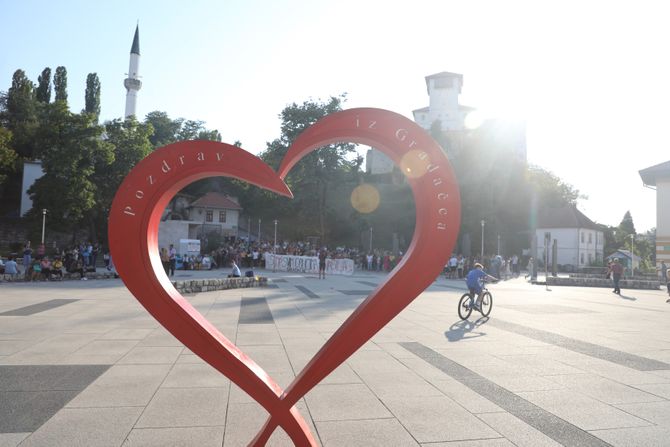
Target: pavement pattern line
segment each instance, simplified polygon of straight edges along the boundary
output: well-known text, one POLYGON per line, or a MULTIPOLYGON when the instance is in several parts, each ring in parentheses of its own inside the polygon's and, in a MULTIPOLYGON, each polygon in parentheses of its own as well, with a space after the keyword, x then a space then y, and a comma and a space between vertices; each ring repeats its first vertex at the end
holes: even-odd
POLYGON ((23 307, 0 313, 0 316, 28 316, 65 305, 73 302, 80 301, 77 299, 54 299, 23 307))
POLYGON ((319 298, 321 297, 309 289, 303 286, 299 285, 295 285, 295 287, 308 297, 311 298, 319 298))
POLYGON ((612 445, 528 401, 441 354, 418 342, 400 342, 399 345, 477 393, 550 438, 567 447, 603 447, 612 445))
POLYGON ((378 283, 376 283, 369 281, 355 281, 361 284, 366 285, 373 287, 377 287, 378 285, 378 283))
POLYGON ((372 291, 373 290, 338 290, 338 292, 348 296, 365 296, 369 295, 372 291))
POLYGON ((252 298, 245 298, 241 300, 238 324, 274 324, 274 319, 265 298, 259 297, 252 298))
POLYGON ((496 319, 492 319, 487 322, 487 324, 496 328, 521 335, 575 352, 586 355, 640 371, 670 370, 670 364, 598 345, 567 337, 554 333, 517 324, 496 319))

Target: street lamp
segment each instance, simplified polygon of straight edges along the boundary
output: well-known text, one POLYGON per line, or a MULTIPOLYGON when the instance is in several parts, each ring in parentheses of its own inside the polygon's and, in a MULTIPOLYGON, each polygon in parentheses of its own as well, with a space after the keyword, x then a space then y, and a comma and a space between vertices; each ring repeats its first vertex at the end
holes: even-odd
MULTIPOLYGON (((276 219, 272 222, 274 222, 274 236, 273 253, 272 260, 273 268, 273 272, 277 271, 276 270, 276 264, 277 264, 276 260, 276 256, 277 236, 277 226, 278 220, 276 219)), ((266 267, 267 269, 267 264, 266 267)))
POLYGON ((481 221, 481 255, 480 262, 484 263, 483 262, 484 258, 484 233, 485 221, 483 218, 481 221))
POLYGON ((369 252, 372 253, 372 243, 373 229, 371 225, 370 230, 370 235, 369 248, 369 252))
POLYGON ((42 231, 41 242, 43 246, 45 239, 45 221, 47 210, 48 209, 42 209, 43 218, 42 227, 42 231))
POLYGON ((276 254, 277 238, 277 228, 278 220, 275 219, 274 222, 274 241, 273 250, 273 254, 276 254))
POLYGON ((631 277, 635 276, 634 275, 634 240, 635 234, 633 233, 629 236, 631 236, 631 277))
POLYGON ((498 234, 497 237, 497 254, 500 255, 500 234, 498 234))
POLYGON ((258 221, 258 243, 260 243, 261 239, 261 218, 259 218, 258 221))

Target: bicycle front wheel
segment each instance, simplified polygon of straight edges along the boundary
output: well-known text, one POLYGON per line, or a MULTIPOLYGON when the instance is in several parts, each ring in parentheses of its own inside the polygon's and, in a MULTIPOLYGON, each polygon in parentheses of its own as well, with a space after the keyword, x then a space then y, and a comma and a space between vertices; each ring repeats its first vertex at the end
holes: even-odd
POLYGON ((483 294, 480 308, 481 314, 485 317, 487 317, 490 313, 492 309, 493 304, 493 300, 492 296, 490 292, 487 291, 483 294))
POLYGON ((459 316, 463 321, 468 319, 472 312, 472 306, 470 294, 466 293, 460 298, 458 306, 458 312, 459 316))

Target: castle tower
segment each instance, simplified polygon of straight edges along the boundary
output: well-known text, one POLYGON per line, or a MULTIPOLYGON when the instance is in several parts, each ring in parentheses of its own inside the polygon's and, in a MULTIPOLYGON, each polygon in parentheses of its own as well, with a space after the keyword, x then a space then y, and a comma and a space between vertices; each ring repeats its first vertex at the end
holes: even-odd
POLYGON ((130 58, 128 76, 124 81, 124 85, 127 90, 125 112, 125 119, 132 115, 136 115, 137 94, 140 89, 142 84, 139 78, 139 60, 140 56, 139 45, 139 25, 137 25, 130 53, 130 58))

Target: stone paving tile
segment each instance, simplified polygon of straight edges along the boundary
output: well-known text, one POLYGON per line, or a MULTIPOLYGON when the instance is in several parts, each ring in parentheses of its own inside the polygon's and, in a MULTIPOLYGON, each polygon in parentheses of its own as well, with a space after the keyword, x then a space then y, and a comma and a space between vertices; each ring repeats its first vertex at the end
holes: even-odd
POLYGON ((318 385, 307 394, 305 398, 308 407, 314 421, 323 421, 380 418, 387 418, 393 416, 366 385, 360 384, 335 384, 333 385, 318 385))
POLYGON ((16 353, 33 345, 38 342, 34 340, 0 340, 0 356, 4 357, 16 353))
MULTIPOLYGON (((268 414, 261 406, 256 403, 231 403, 228 407, 228 414, 224 436, 223 446, 228 447, 247 446, 258 433, 267 419, 268 414)), ((277 428, 273 433, 266 445, 270 447, 294 447, 293 443, 288 436, 281 428, 277 428)), ((301 414, 305 417, 307 412, 301 410, 301 414)), ((312 435, 317 436, 312 426, 312 435)))
POLYGON ((491 413, 499 412, 503 411, 500 407, 457 381, 447 376, 442 380, 431 380, 432 384, 443 393, 466 409, 468 411, 474 414, 491 413))
POLYGON ((118 328, 107 332, 97 338, 100 340, 141 340, 148 336, 154 329, 144 328, 139 329, 137 328, 118 328))
POLYGON ((562 445, 545 435, 509 413, 505 412, 494 413, 480 414, 479 418, 510 441, 519 447, 558 447, 562 445))
POLYGON ((422 447, 513 447, 514 445, 509 441, 503 438, 499 438, 495 439, 488 439, 465 441, 442 442, 421 444, 422 447))
POLYGON ((358 447, 381 446, 411 447, 419 445, 416 441, 398 421, 393 419, 374 419, 339 421, 325 421, 316 423, 323 447, 358 447))
POLYGON ((628 413, 656 424, 665 426, 670 428, 670 401, 664 400, 657 402, 633 403, 615 405, 616 407, 628 413))
POLYGON ((114 365, 105 373, 66 405, 67 408, 84 407, 117 407, 146 406, 167 375, 170 369, 170 365, 114 365))
POLYGON ((174 447, 190 447, 194 446, 203 447, 222 447, 224 427, 219 425, 218 427, 182 427, 160 428, 136 428, 132 430, 123 444, 123 447, 163 447, 167 446, 174 447))
POLYGON ((670 427, 651 426, 650 427, 628 428, 624 428, 592 431, 591 433, 609 443, 615 447, 651 447, 656 446, 660 447, 667 446, 670 438, 670 427))
POLYGON ((140 415, 142 408, 134 407, 119 407, 117 408, 66 408, 60 411, 22 443, 20 447, 87 447, 91 446, 102 447, 117 447, 121 445, 140 415))
POLYGON ((538 391, 517 393, 523 398, 584 430, 594 430, 612 428, 646 426, 651 425, 648 421, 635 417, 616 408, 575 392, 566 390, 554 390, 550 391, 538 391))
POLYGON ((183 350, 181 347, 151 347, 137 346, 132 349, 123 357, 116 364, 172 364, 176 362, 183 350))
POLYGON ((292 366, 283 347, 284 346, 264 345, 254 345, 252 346, 245 346, 244 350, 245 354, 251 358, 267 372, 271 374, 279 372, 293 372, 292 366))
POLYGON ((670 400, 670 383, 658 383, 656 384, 643 384, 635 385, 635 387, 648 393, 670 400))
POLYGON ((33 365, 40 364, 51 364, 56 363, 91 342, 90 336, 78 334, 65 334, 52 337, 8 356, 3 359, 3 364, 33 365))
POLYGON ((228 394, 228 388, 181 388, 177 389, 167 388, 162 388, 157 391, 134 427, 141 428, 214 426, 225 426, 228 394))
POLYGON ((384 401, 393 414, 417 441, 421 443, 490 438, 498 438, 502 436, 446 396, 440 397, 425 397, 419 398, 407 397, 401 400, 384 401))
POLYGON ((225 376, 208 364, 204 363, 195 363, 191 364, 175 364, 170 371, 161 387, 166 388, 197 388, 208 387, 210 388, 219 387, 228 388, 230 381, 225 376))
POLYGON ((25 438, 32 433, 0 433, 0 447, 17 447, 25 438))
POLYGON ((555 382, 563 387, 576 391, 608 404, 617 404, 662 401, 662 399, 652 394, 646 393, 630 386, 624 385, 608 379, 599 376, 588 374, 558 375, 547 376, 544 378, 555 382))

